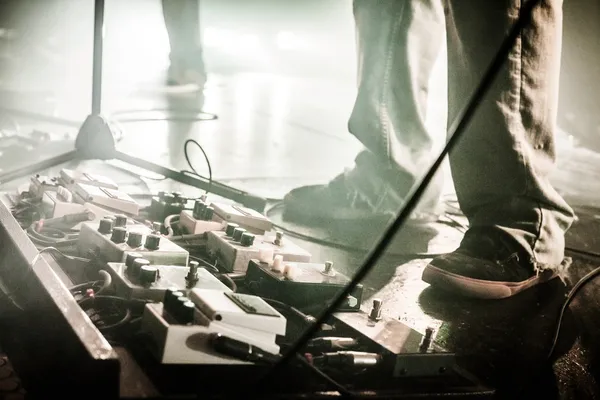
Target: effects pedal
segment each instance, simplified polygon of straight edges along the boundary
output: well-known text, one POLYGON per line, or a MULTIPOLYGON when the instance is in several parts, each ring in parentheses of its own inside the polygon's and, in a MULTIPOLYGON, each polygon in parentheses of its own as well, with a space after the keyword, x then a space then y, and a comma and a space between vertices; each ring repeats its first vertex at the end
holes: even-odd
POLYGON ((175 289, 187 296, 192 288, 218 290, 226 292, 232 291, 217 278, 204 268, 200 268, 198 262, 192 260, 187 269, 180 266, 160 265, 152 265, 138 253, 127 253, 125 263, 107 263, 107 271, 111 274, 117 296, 128 298, 141 299, 159 302, 163 300, 165 293, 167 289, 175 289))
POLYGON ((82 204, 87 202, 95 204, 104 208, 131 215, 138 215, 140 207, 138 203, 127 194, 114 189, 89 185, 81 183, 77 183, 73 185, 72 190, 74 201, 82 204))
POLYGON ((105 262, 125 262, 126 253, 132 252, 137 253, 154 264, 165 265, 188 266, 189 253, 182 248, 148 227, 137 223, 129 224, 126 215, 117 215, 112 217, 105 217, 97 223, 86 223, 82 225, 77 245, 79 253, 82 257, 89 256, 90 251, 105 262))
POLYGON ((86 211, 85 205, 73 202, 73 194, 68 189, 63 186, 58 186, 56 191, 44 191, 42 198, 42 206, 45 211, 45 214, 53 218, 61 217, 67 215, 80 213, 86 211))
POLYGON ((28 190, 30 196, 37 199, 41 198, 45 192, 50 191, 56 191, 59 186, 59 182, 57 178, 53 178, 37 174, 30 178, 30 182, 28 190))
POLYGON ((280 256, 284 261, 303 262, 310 262, 311 255, 307 252, 287 239, 284 240, 282 232, 277 232, 275 235, 267 234, 263 236, 256 236, 248 232, 244 229, 233 223, 228 223, 225 231, 218 231, 208 232, 207 243, 207 250, 215 255, 221 263, 220 265, 229 272, 246 272, 249 263, 251 259, 257 259, 268 262, 273 260, 275 256, 280 256))
POLYGON ((182 196, 181 192, 168 192, 160 191, 157 196, 152 197, 149 213, 153 221, 164 221, 168 216, 173 215, 180 214, 186 207, 188 199, 182 196))
POLYGON ((188 298, 182 292, 170 289, 165 292, 163 303, 146 304, 142 320, 142 332, 149 333, 157 359, 163 364, 248 364, 248 362, 225 356, 216 352, 209 343, 213 333, 219 333, 231 338, 257 347, 271 354, 279 354, 279 347, 275 342, 277 335, 285 335, 286 327, 286 319, 278 312, 259 297, 216 290, 192 289, 188 298))
MULTIPOLYGON (((270 263, 254 259, 249 262, 244 283, 252 293, 258 296, 274 299, 299 309, 314 306, 323 305, 329 302, 350 282, 349 278, 335 270, 332 262, 325 262, 325 264, 285 262, 278 256, 270 263)), ((363 286, 359 284, 338 311, 358 311, 361 307, 363 295, 363 286)))
POLYGON ((249 232, 258 235, 263 235, 272 230, 273 226, 272 222, 267 217, 256 211, 239 205, 231 204, 211 203, 210 206, 214 211, 217 220, 221 220, 226 223, 235 223, 240 227, 245 229, 249 232))
POLYGON ((73 186, 78 183, 91 186, 100 187, 116 190, 118 190, 118 185, 113 181, 110 178, 95 174, 67 169, 61 169, 59 179, 63 184, 69 188, 73 186))
POLYGON ((195 200, 193 211, 187 210, 181 210, 180 215, 179 224, 187 234, 202 234, 211 231, 223 230, 225 226, 221 220, 215 219, 214 209, 206 204, 203 200, 197 199, 199 200, 195 200))
POLYGON ((378 353, 382 356, 382 373, 387 373, 392 378, 436 378, 453 375, 458 371, 455 354, 446 351, 434 342, 434 332, 433 328, 428 328, 424 336, 398 320, 381 315, 382 302, 378 299, 374 299, 372 308, 368 314, 362 311, 355 313, 337 313, 333 315, 333 325, 338 335, 356 338, 361 345, 366 346, 366 351, 378 353))

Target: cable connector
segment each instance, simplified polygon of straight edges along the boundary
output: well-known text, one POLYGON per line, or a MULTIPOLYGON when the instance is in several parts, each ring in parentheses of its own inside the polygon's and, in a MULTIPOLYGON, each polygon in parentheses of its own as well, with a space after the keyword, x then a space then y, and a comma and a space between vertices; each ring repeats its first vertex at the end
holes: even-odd
POLYGON ((360 367, 358 368, 372 367, 378 365, 382 358, 380 354, 363 352, 347 351, 339 351, 341 352, 329 353, 325 353, 321 356, 313 357, 313 362, 316 367, 335 367, 339 368, 348 367, 360 367))
POLYGON ((356 339, 352 338, 344 337, 322 337, 311 340, 307 345, 306 350, 313 352, 323 352, 339 350, 347 350, 356 347, 358 343, 356 339))

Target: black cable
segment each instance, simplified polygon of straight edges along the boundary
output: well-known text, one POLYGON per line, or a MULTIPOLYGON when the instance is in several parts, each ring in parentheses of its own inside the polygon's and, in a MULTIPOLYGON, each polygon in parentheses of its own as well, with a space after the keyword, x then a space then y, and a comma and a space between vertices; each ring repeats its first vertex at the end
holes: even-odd
POLYGON ((304 368, 305 367, 316 375, 316 376, 332 385, 339 393, 342 397, 360 397, 360 396, 347 389, 345 386, 338 382, 309 362, 301 354, 296 354, 296 358, 304 368))
POLYGON ((124 311, 122 317, 117 322, 107 325, 102 325, 93 321, 94 323, 101 332, 105 332, 122 327, 129 323, 133 314, 131 310, 131 300, 124 298, 113 296, 94 296, 85 298, 79 301, 79 306, 86 312, 90 310, 97 311, 96 314, 101 315, 99 311, 105 308, 105 306, 112 306, 119 304, 124 311), (108 304, 99 304, 105 302, 108 304))
POLYGON ((152 109, 128 110, 121 110, 111 114, 110 117, 117 122, 122 123, 144 122, 163 121, 190 122, 195 122, 210 121, 218 119, 217 115, 205 112, 201 110, 192 108, 184 109, 158 108, 150 108, 152 109), (122 117, 122 116, 146 113, 150 114, 159 112, 166 113, 173 113, 177 115, 172 115, 160 117, 150 117, 146 118, 138 117, 132 118, 122 117))
MULTIPOLYGON (((272 222, 274 228, 299 239, 327 247, 345 251, 351 253, 357 253, 364 254, 369 250, 354 246, 354 247, 334 242, 329 240, 308 235, 287 228, 281 225, 272 222)), ((421 259, 434 258, 442 255, 446 253, 432 253, 410 252, 408 253, 394 253, 393 257, 412 258, 412 259, 423 258, 421 259)), ((283 206, 283 202, 280 201, 265 210, 264 216, 270 219, 270 216, 274 210, 283 206)))
POLYGON ((208 181, 208 186, 206 190, 207 195, 209 193, 212 185, 212 169, 211 164, 207 155, 205 151, 201 145, 196 141, 192 139, 188 139, 184 144, 184 155, 187 163, 191 171, 181 171, 185 173, 190 173, 199 177, 206 179, 204 176, 200 175, 194 167, 189 156, 188 151, 188 146, 191 144, 195 144, 199 148, 203 155, 205 159, 208 169, 209 174, 208 181))
POLYGON ((538 5, 541 0, 532 0, 522 5, 519 16, 500 47, 492 62, 486 71, 481 82, 449 130, 448 139, 446 144, 432 165, 416 187, 412 190, 397 217, 386 229, 381 238, 366 258, 363 264, 348 284, 336 297, 329 306, 305 332, 290 350, 283 355, 282 359, 261 378, 257 383, 261 384, 266 382, 273 371, 290 361, 311 339, 319 330, 322 324, 326 322, 330 315, 344 302, 346 298, 371 270, 382 255, 397 232, 410 217, 415 208, 418 204, 422 195, 444 161, 448 153, 453 149, 465 130, 487 91, 494 81, 497 74, 501 69, 515 44, 522 29, 530 22, 534 7, 538 5))
POLYGON ((234 292, 237 292, 238 288, 236 283, 234 282, 232 278, 231 278, 226 274, 218 274, 216 277, 221 281, 224 283, 234 292), (225 282, 222 281, 227 281, 225 282))

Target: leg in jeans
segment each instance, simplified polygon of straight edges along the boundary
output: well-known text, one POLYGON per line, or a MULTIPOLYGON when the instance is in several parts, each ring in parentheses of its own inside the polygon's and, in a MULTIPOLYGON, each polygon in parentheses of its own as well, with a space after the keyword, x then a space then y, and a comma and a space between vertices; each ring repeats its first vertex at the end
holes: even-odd
MULTIPOLYGON (((532 23, 524 29, 494 84, 483 101, 459 144, 450 157, 453 179, 460 204, 470 223, 470 228, 457 251, 434 260, 426 269, 423 277, 429 283, 478 297, 507 297, 555 275, 564 258, 564 234, 573 220, 573 212, 551 185, 548 178, 555 160, 554 134, 556 126, 562 19, 562 0, 542 0, 542 5, 535 9, 532 23)), ((518 16, 522 0, 450 0, 448 9, 449 105, 450 110, 449 121, 453 121, 458 111, 473 92, 507 32, 518 16)))
POLYGON ((169 72, 169 80, 174 84, 199 83, 203 83, 205 79, 205 69, 200 38, 200 21, 199 0, 162 0, 163 15, 167 32, 169 37, 171 66, 169 72))
MULTIPOLYGON (((442 44, 444 29, 444 16, 441 0, 412 0, 408 1, 388 0, 354 0, 353 4, 356 27, 358 54, 358 93, 349 122, 349 131, 362 142, 366 149, 358 155, 355 167, 339 176, 326 186, 312 186, 295 189, 286 196, 284 215, 289 219, 295 218, 298 222, 320 220, 329 223, 333 219, 368 219, 375 216, 382 216, 386 218, 397 213, 408 191, 430 162, 430 154, 433 140, 425 125, 430 75, 442 44)), ((441 181, 430 192, 430 203, 438 203, 441 181)))

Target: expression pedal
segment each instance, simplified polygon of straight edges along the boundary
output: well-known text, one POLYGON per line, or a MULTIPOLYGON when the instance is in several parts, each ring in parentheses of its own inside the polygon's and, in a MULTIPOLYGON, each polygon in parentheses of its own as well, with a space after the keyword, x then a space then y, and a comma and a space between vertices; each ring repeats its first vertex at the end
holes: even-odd
POLYGON ((163 300, 167 289, 174 289, 182 292, 186 297, 193 288, 218 290, 227 292, 231 290, 217 278, 204 268, 199 268, 199 264, 195 261, 191 261, 187 269, 180 266, 160 265, 152 265, 138 253, 127 253, 125 263, 108 263, 107 268, 113 279, 113 283, 117 296, 126 298, 141 299, 159 302, 163 300))
POLYGON ((160 362, 167 364, 246 364, 249 363, 222 355, 214 351, 210 343, 211 334, 219 333, 231 338, 257 347, 269 353, 279 354, 279 347, 275 342, 277 335, 285 335, 286 319, 278 312, 259 297, 217 290, 201 289, 192 289, 188 298, 181 292, 169 289, 165 294, 163 303, 146 304, 142 320, 142 331, 149 335, 152 345, 152 349, 160 362))
POLYGON ((125 262, 126 254, 132 252, 137 253, 153 264, 164 265, 188 266, 189 252, 144 225, 136 223, 129 224, 126 215, 117 215, 104 218, 97 223, 86 223, 82 225, 77 245, 79 254, 83 257, 89 256, 90 252, 105 262, 125 262))
POLYGON ((340 335, 356 338, 361 343, 368 347, 365 351, 374 352, 382 355, 384 371, 394 378, 442 378, 454 375, 461 370, 457 367, 455 354, 446 351, 435 343, 434 332, 433 328, 428 328, 424 336, 398 320, 381 315, 382 302, 378 299, 374 299, 372 308, 369 314, 361 311, 354 313, 336 313, 333 317, 333 325, 340 335))
POLYGON ((208 232, 207 243, 207 249, 210 253, 214 253, 220 262, 222 267, 229 272, 246 272, 250 259, 273 260, 275 256, 280 255, 284 261, 305 262, 310 262, 311 255, 303 249, 288 240, 284 240, 283 235, 280 231, 275 234, 266 234, 263 236, 256 236, 233 223, 228 223, 225 231, 218 231, 208 232))
POLYGON ((118 185, 108 177, 103 176, 86 172, 67 169, 62 169, 60 172, 59 179, 62 184, 69 188, 73 187, 75 184, 80 183, 86 185, 111 189, 118 190, 118 185))
MULTIPOLYGON (((331 261, 323 264, 313 263, 300 263, 283 261, 281 257, 276 256, 272 262, 264 262, 254 259, 249 262, 245 278, 245 284, 252 293, 258 296, 274 299, 300 309, 313 306, 322 306, 334 299, 339 292, 350 282, 349 278, 335 270, 331 261)), ((339 311, 358 311, 361 306, 363 295, 363 285, 358 285, 340 308, 339 311)))
POLYGON ((82 183, 75 183, 70 189, 73 194, 74 201, 82 204, 86 202, 95 204, 104 208, 131 215, 138 215, 140 207, 136 201, 127 194, 118 190, 110 188, 100 187, 82 183))

